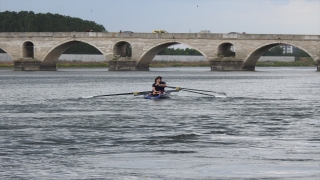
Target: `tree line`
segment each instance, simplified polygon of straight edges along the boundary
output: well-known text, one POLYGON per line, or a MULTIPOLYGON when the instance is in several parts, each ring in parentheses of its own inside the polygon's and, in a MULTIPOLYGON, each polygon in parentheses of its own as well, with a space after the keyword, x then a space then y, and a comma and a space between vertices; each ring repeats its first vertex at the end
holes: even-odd
POLYGON ((35 13, 32 11, 24 11, 16 12, 6 11, 4 12, 0 12, 0 32, 69 32, 73 31, 80 32, 86 31, 88 29, 92 30, 96 32, 101 32, 106 31, 103 25, 98 24, 92 21, 84 20, 77 18, 57 14, 47 13, 35 13))
POLYGON ((190 55, 201 56, 202 54, 198 51, 194 49, 190 48, 183 49, 177 48, 178 49, 170 48, 166 48, 164 49, 157 54, 160 55, 190 55))

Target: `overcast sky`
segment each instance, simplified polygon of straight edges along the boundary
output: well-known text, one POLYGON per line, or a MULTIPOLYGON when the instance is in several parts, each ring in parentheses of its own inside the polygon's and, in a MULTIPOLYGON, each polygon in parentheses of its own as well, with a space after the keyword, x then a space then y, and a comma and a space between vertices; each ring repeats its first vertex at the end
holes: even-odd
POLYGON ((55 13, 67 16, 76 17, 86 20, 93 21, 104 26, 110 32, 126 31, 141 32, 150 32, 156 29, 163 29, 169 32, 178 33, 194 33, 203 30, 208 30, 213 33, 243 32, 257 34, 320 34, 320 0, 0 0, 0 11, 32 11, 36 13, 55 13))

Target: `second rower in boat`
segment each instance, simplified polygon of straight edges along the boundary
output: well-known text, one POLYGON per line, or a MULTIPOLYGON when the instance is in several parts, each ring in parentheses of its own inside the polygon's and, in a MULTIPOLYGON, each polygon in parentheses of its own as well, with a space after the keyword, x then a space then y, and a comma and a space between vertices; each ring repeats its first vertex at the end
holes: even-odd
POLYGON ((163 94, 165 90, 166 84, 166 83, 162 81, 162 77, 160 76, 158 76, 157 78, 156 76, 155 83, 153 83, 152 88, 152 95, 154 95, 163 94))

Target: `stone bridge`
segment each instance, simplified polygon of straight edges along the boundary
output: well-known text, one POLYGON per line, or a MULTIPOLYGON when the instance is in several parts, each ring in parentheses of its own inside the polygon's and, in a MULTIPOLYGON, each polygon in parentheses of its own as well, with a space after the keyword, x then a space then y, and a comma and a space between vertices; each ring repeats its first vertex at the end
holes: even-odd
POLYGON ((211 71, 245 70, 250 71, 254 71, 257 62, 261 55, 269 49, 280 44, 286 44, 295 46, 303 50, 311 56, 317 65, 317 71, 320 71, 320 35, 300 35, 278 34, 224 34, 202 33, 124 33, 102 32, 2 32, 0 35, 0 49, 4 50, 11 58, 14 62, 14 70, 23 70, 27 71, 44 70, 57 70, 56 66, 58 59, 63 52, 73 45, 80 42, 86 43, 94 47, 101 52, 109 63, 109 71, 118 71, 135 70, 148 71, 150 63, 155 56, 163 49, 172 45, 183 44, 200 52, 210 63, 211 71))

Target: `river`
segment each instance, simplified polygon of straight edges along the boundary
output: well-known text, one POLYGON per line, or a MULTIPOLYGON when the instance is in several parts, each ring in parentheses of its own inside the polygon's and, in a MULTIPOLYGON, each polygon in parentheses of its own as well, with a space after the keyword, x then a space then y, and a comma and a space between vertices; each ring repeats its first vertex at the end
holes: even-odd
POLYGON ((0 175, 1 179, 264 179, 318 179, 320 175, 320 74, 315 67, 297 67, 269 68, 257 67, 255 72, 212 72, 207 68, 152 68, 147 72, 116 72, 103 69, 60 69, 56 71, 38 71, 32 72, 5 70, 0 70, 0 175), (148 100, 138 96, 129 95, 88 98, 81 98, 89 96, 150 90, 155 77, 161 75, 168 86, 225 92, 227 96, 215 94, 216 97, 182 91, 172 93, 171 99, 155 100, 148 100))

